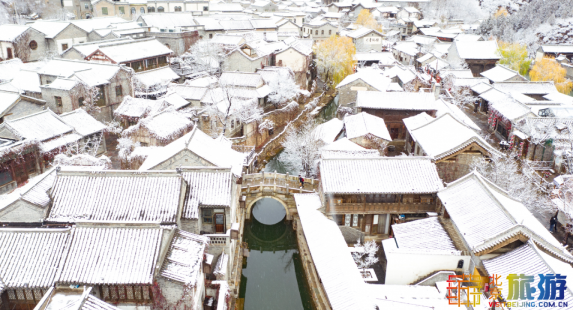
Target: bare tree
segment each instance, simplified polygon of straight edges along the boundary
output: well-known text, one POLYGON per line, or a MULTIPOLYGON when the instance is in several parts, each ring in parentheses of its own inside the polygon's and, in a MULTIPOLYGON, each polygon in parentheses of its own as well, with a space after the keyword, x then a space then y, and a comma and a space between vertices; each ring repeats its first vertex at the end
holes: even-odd
POLYGON ((316 126, 314 119, 309 116, 298 129, 292 128, 288 131, 282 143, 285 151, 279 156, 280 161, 288 165, 307 178, 316 176, 317 172, 317 164, 321 155, 320 149, 324 146, 324 141, 316 139, 316 138, 313 132, 316 126))
POLYGON ((360 239, 358 239, 356 244, 354 245, 355 249, 352 253, 353 259, 361 271, 363 278, 365 278, 365 271, 373 265, 379 261, 377 254, 379 248, 375 241, 368 241, 363 244, 360 243, 360 239))

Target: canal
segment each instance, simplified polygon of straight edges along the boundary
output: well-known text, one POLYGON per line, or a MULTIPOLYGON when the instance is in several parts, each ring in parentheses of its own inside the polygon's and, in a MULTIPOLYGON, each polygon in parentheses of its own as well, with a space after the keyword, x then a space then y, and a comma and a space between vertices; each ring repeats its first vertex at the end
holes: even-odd
MULTIPOLYGON (((288 173, 293 175, 297 173, 297 169, 295 169, 281 158, 283 151, 282 151, 270 159, 264 168, 264 172, 275 172, 284 174, 288 173)), ((316 117, 316 121, 317 125, 321 124, 330 120, 336 117, 339 99, 338 94, 334 99, 329 102, 320 112, 316 117)))
POLYGON ((300 310, 313 309, 312 299, 311 299, 297 245, 296 235, 289 221, 285 220, 286 211, 281 203, 271 198, 263 198, 255 203, 251 212, 251 220, 246 220, 244 228, 244 241, 248 244, 249 256, 244 258, 239 296, 245 310, 300 310))

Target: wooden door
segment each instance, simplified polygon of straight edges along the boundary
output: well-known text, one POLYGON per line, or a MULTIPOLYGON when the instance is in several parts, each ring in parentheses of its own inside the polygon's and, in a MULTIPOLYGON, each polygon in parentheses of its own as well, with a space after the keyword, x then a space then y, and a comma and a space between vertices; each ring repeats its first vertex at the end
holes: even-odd
POLYGON ((373 215, 369 215, 371 214, 365 216, 365 227, 364 232, 367 234, 371 234, 373 219, 373 215))
POLYGON ((11 48, 7 48, 7 59, 12 59, 13 57, 12 49, 11 48))
POLYGON ((216 233, 223 233, 224 231, 224 214, 222 213, 216 213, 215 216, 215 223, 216 233))

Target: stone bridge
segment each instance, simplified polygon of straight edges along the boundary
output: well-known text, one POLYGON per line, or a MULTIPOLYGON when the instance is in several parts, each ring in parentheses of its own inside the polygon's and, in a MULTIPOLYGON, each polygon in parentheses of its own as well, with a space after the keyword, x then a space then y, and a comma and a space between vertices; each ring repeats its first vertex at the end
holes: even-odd
POLYGON ((251 210, 255 202, 263 198, 272 198, 280 202, 284 207, 286 211, 286 220, 293 220, 294 216, 297 212, 296 206, 293 194, 298 193, 314 193, 318 188, 318 180, 309 178, 305 178, 305 182, 304 187, 301 187, 298 177, 293 175, 277 173, 268 173, 261 171, 260 173, 248 174, 243 174, 241 188, 241 201, 245 206, 245 219, 250 219, 251 215, 251 210))

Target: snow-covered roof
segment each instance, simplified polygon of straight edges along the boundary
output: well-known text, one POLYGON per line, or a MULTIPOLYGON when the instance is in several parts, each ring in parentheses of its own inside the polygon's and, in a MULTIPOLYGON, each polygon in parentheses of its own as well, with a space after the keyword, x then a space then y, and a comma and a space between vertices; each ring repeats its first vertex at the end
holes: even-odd
POLYGON ((477 84, 472 86, 471 89, 473 91, 477 93, 477 94, 481 94, 491 89, 492 89, 492 87, 489 83, 481 82, 477 84))
POLYGON ((347 37, 353 38, 355 39, 360 38, 369 34, 372 33, 378 34, 379 36, 384 37, 384 34, 376 30, 363 27, 353 31, 346 34, 347 37))
POLYGON ((15 92, 4 91, 0 90, 0 115, 2 115, 8 111, 8 109, 12 107, 13 105, 19 101, 21 97, 19 93, 15 92))
POLYGON ((524 82, 516 81, 510 81, 508 82, 497 82, 491 85, 494 88, 498 90, 503 92, 508 93, 514 92, 524 94, 535 94, 539 95, 550 94, 555 94, 559 93, 556 88, 553 82, 549 81, 534 82, 522 81, 524 82))
POLYGON ((433 93, 409 92, 386 92, 364 91, 357 91, 357 100, 355 106, 363 108, 376 109, 401 110, 411 110, 426 111, 435 110, 434 105, 435 98, 433 93))
POLYGON ((203 278, 200 276, 205 250, 209 241, 208 237, 191 233, 176 229, 166 257, 159 275, 164 277, 184 284, 189 287, 194 286, 203 278))
POLYGON ((83 137, 76 133, 69 133, 67 134, 61 135, 52 139, 42 142, 40 146, 42 152, 45 153, 49 152, 57 148, 63 147, 77 142, 83 137))
POLYGON ((2 24, 4 25, 0 25, 0 41, 11 42, 13 42, 20 36, 30 28, 28 25, 2 24))
POLYGON ((196 25, 194 18, 189 12, 184 13, 159 13, 147 14, 141 15, 139 19, 143 20, 145 26, 152 26, 158 28, 170 28, 177 27, 192 26, 196 25))
MULTIPOLYGON (((113 16, 109 17, 94 17, 90 19, 83 19, 71 20, 70 22, 80 28, 89 33, 90 32, 95 29, 107 28, 113 24, 120 24, 128 22, 124 18, 113 16)), ((142 1, 137 2, 141 3, 142 1)))
POLYGON ((463 59, 500 59, 501 57, 498 51, 498 47, 496 41, 459 41, 455 42, 451 45, 456 47, 459 57, 463 59))
POLYGON ((165 83, 170 82, 179 78, 179 76, 168 66, 162 67, 137 73, 135 76, 138 80, 140 82, 144 85, 148 87, 152 87, 152 86, 165 83))
POLYGON ((99 46, 99 51, 117 63, 121 63, 140 60, 153 57, 169 55, 174 52, 155 38, 149 38, 147 39, 139 39, 134 41, 128 42, 104 44, 99 46))
POLYGON ((90 115, 83 109, 77 109, 73 111, 66 113, 60 115, 60 118, 67 124, 73 127, 77 133, 84 137, 95 133, 103 131, 106 127, 105 125, 90 115))
POLYGON ((455 78, 453 81, 453 86, 456 87, 467 87, 471 88, 479 84, 488 84, 490 83, 488 79, 480 77, 475 77, 477 78, 455 78))
POLYGON ((94 310, 98 311, 105 310, 119 310, 118 308, 101 300, 96 297, 92 295, 88 295, 80 308, 80 310, 94 310))
POLYGON ((355 115, 346 115, 344 119, 344 123, 346 132, 346 137, 350 139, 369 135, 369 134, 388 141, 392 141, 391 137, 389 133, 386 125, 383 119, 379 117, 369 114, 365 112, 360 113, 355 115))
POLYGON ((136 125, 132 126, 124 131, 124 135, 130 135, 140 129, 146 129, 150 136, 151 136, 162 141, 168 142, 173 140, 180 136, 188 130, 190 130, 193 126, 193 122, 190 120, 182 113, 167 110, 160 113, 140 120, 136 125))
POLYGON ((132 284, 152 285, 154 273, 162 238, 163 230, 159 225, 155 225, 123 226, 106 225, 102 226, 79 226, 75 227, 69 250, 57 282, 63 284, 117 285, 132 284))
POLYGON ((231 167, 233 174, 240 176, 242 172, 243 165, 245 158, 245 154, 235 151, 228 145, 219 140, 214 139, 195 127, 192 131, 164 147, 159 148, 151 153, 138 170, 150 170, 186 149, 194 153, 214 166, 221 167, 231 167))
POLYGON ((405 126, 409 132, 422 126, 423 125, 427 124, 431 121, 435 119, 429 115, 426 112, 422 112, 414 116, 403 119, 403 122, 405 126))
POLYGON ((52 83, 39 86, 42 88, 49 88, 61 90, 68 91, 72 90, 78 83, 78 81, 73 79, 69 79, 57 78, 52 83))
POLYGON ((198 87, 183 85, 176 85, 169 88, 186 100, 195 101, 200 101, 204 96, 208 88, 204 87, 198 87))
POLYGON ((242 87, 253 87, 257 88, 263 85, 264 82, 260 74, 256 73, 236 72, 223 72, 220 78, 220 82, 223 86, 242 87))
POLYGON ((370 85, 376 89, 382 92, 386 91, 391 81, 389 78, 385 77, 375 70, 371 69, 362 69, 360 72, 348 75, 347 77, 336 86, 336 88, 340 88, 349 84, 359 79, 370 85))
POLYGON ((141 98, 135 98, 130 96, 126 96, 122 101, 118 107, 114 111, 114 115, 117 116, 122 117, 122 116, 134 118, 141 118, 147 115, 152 115, 159 112, 163 111, 167 106, 166 102, 162 100, 153 100, 141 98))
POLYGON ((543 52, 548 53, 573 53, 573 49, 572 44, 568 44, 570 45, 542 45, 541 47, 543 52))
POLYGON ((378 158, 369 158, 323 159, 320 164, 321 172, 321 181, 323 192, 331 194, 401 194, 428 194, 435 193, 443 187, 435 166, 428 157, 380 157, 378 158))
POLYGON ((73 131, 73 128, 65 123, 49 109, 17 119, 9 120, 5 121, 6 125, 17 135, 22 138, 29 139, 35 139, 40 141, 44 141, 73 131))
POLYGON ((232 182, 234 178, 230 168, 220 168, 210 167, 190 168, 186 167, 182 169, 182 175, 188 185, 184 205, 182 217, 189 219, 197 219, 199 215, 199 207, 203 206, 214 207, 227 207, 231 206, 232 186, 232 182))
POLYGON ((518 73, 518 72, 507 68, 501 65, 496 65, 495 67, 480 73, 483 76, 487 78, 493 82, 503 82, 515 77, 518 76, 524 80, 526 81, 527 80, 518 73))
POLYGON ((448 75, 452 75, 456 78, 473 78, 472 70, 468 69, 442 69, 440 72, 443 78, 447 77, 448 75))
POLYGON ((445 112, 442 116, 438 117, 430 122, 410 131, 411 135, 424 151, 426 155, 430 157, 434 160, 439 160, 457 152, 463 149, 473 143, 477 144, 491 154, 496 154, 496 150, 491 146, 474 131, 452 116, 449 112, 445 112))
POLYGON ((56 177, 56 172, 54 168, 50 170, 48 170, 44 173, 39 175, 34 178, 37 182, 31 186, 29 190, 25 192, 22 192, 21 197, 24 200, 35 205, 42 207, 46 207, 50 203, 51 199, 48 192, 52 187, 56 177))
POLYGON ((495 89, 493 89, 488 91, 481 94, 480 97, 488 101, 489 101, 491 108, 499 112, 503 116, 510 121, 513 121, 525 116, 529 115, 531 112, 530 108, 522 104, 513 98, 513 95, 501 92, 495 89))
POLYGON ((519 233, 530 237, 537 245, 545 247, 549 252, 572 261, 572 257, 551 233, 532 214, 521 202, 513 198, 506 192, 476 172, 473 172, 451 183, 447 184, 446 188, 438 192, 438 195, 459 232, 466 241, 467 245, 475 252, 479 252, 506 240, 519 233))
POLYGON ((51 192, 53 203, 47 219, 60 222, 81 222, 85 221, 96 222, 150 222, 175 223, 178 213, 178 207, 182 183, 181 178, 175 171, 149 172, 144 173, 137 171, 113 171, 108 170, 99 172, 85 172, 62 171, 58 173, 51 192))
POLYGON ((374 304, 372 299, 366 292, 366 286, 356 265, 348 251, 348 247, 340 230, 335 222, 328 219, 317 209, 321 207, 321 202, 318 194, 295 194, 294 197, 302 228, 315 268, 325 290, 330 305, 333 310, 374 310, 374 304))
POLYGON ((391 52, 376 52, 372 51, 374 52, 357 52, 355 55, 355 59, 358 61, 377 61, 382 65, 391 65, 395 63, 396 61, 391 52))
POLYGON ((437 217, 431 217, 429 218, 392 225, 393 233, 399 252, 406 251, 411 253, 418 252, 422 254, 435 253, 439 253, 457 255, 461 255, 461 252, 455 246, 449 235, 440 222, 437 217))
POLYGON ((321 148, 322 151, 350 151, 354 152, 357 151, 363 152, 368 151, 367 149, 356 144, 351 141, 347 138, 342 138, 329 144, 321 148))
MULTIPOLYGON (((573 305, 572 280, 574 273, 571 265, 554 258, 538 248, 535 244, 529 242, 513 250, 491 259, 483 260, 484 265, 489 274, 494 275, 500 275, 501 279, 498 281, 503 284, 500 287, 501 293, 505 300, 509 300, 509 280, 505 278, 510 274, 521 274, 534 276, 534 280, 530 286, 538 286, 540 279, 539 275, 552 274, 560 274, 566 276, 566 285, 567 289, 564 294, 564 298, 561 302, 568 303, 567 307, 561 308, 546 308, 549 309, 572 309, 573 305)), ((534 299, 538 299, 541 290, 537 287, 531 295, 534 299)), ((525 310, 525 307, 516 307, 517 310, 525 310)))
POLYGON ((397 311, 408 311, 435 310, 467 310, 464 306, 461 307, 450 305, 444 294, 439 291, 435 286, 399 285, 377 284, 367 284, 367 289, 369 293, 374 299, 380 310, 397 311))
POLYGON ((321 140, 327 144, 334 142, 337 136, 341 131, 343 127, 344 123, 343 121, 336 118, 334 118, 326 122, 317 126, 313 131, 316 140, 321 140))
POLYGON ((406 53, 406 54, 414 57, 419 53, 418 44, 413 41, 402 41, 397 43, 394 47, 393 45, 393 50, 395 50, 406 53))
POLYGON ((441 98, 435 101, 435 106, 437 111, 435 116, 439 117, 447 113, 448 113, 460 122, 469 127, 477 131, 481 131, 480 127, 477 126, 460 108, 453 104, 448 102, 441 98))
POLYGON ((55 229, 39 228, 0 228, 0 277, 4 284, 6 289, 37 288, 48 288, 52 286, 57 277, 58 269, 67 249, 71 236, 72 228, 55 229))
POLYGON ((54 38, 66 28, 71 24, 69 22, 55 21, 48 21, 38 20, 33 23, 29 25, 29 26, 38 31, 42 33, 48 38, 54 38))
POLYGON ((91 86, 106 84, 114 77, 115 77, 121 68, 120 66, 114 64, 94 62, 90 61, 55 59, 50 60, 43 66, 38 69, 36 73, 40 74, 68 78, 72 77, 81 80, 91 86))

